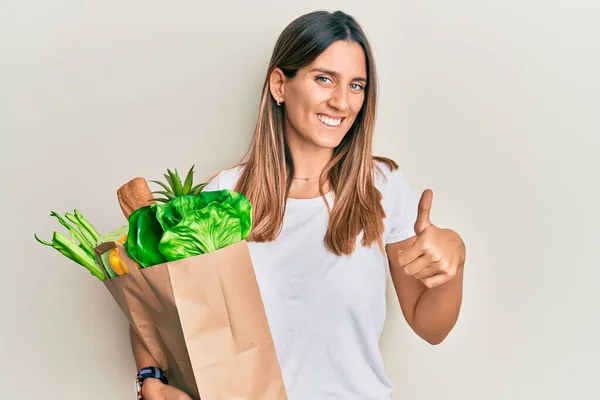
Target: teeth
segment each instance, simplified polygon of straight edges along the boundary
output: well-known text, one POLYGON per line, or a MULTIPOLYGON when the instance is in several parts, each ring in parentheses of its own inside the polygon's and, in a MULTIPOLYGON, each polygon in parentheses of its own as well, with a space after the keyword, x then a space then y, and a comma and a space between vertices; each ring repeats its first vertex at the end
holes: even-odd
POLYGON ((318 115, 318 119, 323 123, 326 125, 334 127, 339 126, 341 123, 342 119, 333 119, 322 115, 318 115))

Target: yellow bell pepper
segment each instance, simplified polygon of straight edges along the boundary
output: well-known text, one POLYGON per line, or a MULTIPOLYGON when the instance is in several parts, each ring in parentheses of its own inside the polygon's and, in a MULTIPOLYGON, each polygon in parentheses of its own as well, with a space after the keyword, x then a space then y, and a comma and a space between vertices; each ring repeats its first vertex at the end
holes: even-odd
MULTIPOLYGON (((111 267, 117 275, 121 276, 125 274, 129 273, 128 268, 124 261, 120 256, 117 249, 113 248, 109 254, 109 263, 111 267)), ((117 243, 122 244, 126 241, 127 235, 125 235, 117 240, 117 243)))
POLYGON ((118 274, 117 275, 121 276, 125 274, 129 273, 129 271, 125 263, 121 258, 118 253, 117 249, 112 249, 109 255, 109 263, 114 272, 118 274))

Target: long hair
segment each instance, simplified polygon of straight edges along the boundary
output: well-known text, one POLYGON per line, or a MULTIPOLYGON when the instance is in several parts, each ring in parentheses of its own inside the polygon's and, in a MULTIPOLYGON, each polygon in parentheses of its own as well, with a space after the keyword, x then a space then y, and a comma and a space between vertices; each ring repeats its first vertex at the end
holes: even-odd
POLYGON ((374 185, 374 172, 378 167, 375 161, 382 161, 394 170, 397 166, 391 159, 372 156, 372 141, 375 121, 377 92, 377 78, 371 47, 361 27, 354 18, 340 11, 332 12, 316 11, 297 18, 284 29, 277 41, 268 68, 260 101, 258 117, 253 138, 240 176, 234 189, 246 195, 253 206, 253 228, 247 240, 261 242, 274 240, 280 232, 294 173, 294 166, 284 134, 285 120, 284 108, 277 105, 271 94, 269 83, 269 77, 275 68, 280 68, 288 78, 293 78, 298 70, 312 62, 333 43, 340 40, 355 42, 363 48, 367 62, 367 82, 364 102, 352 126, 340 144, 334 150, 333 156, 322 172, 320 178, 320 193, 324 198, 323 185, 328 179, 335 199, 332 209, 328 203, 329 215, 328 227, 324 240, 326 248, 337 255, 350 254, 354 251, 358 235, 363 232, 362 244, 368 246, 377 243, 382 251, 383 219, 385 215, 381 202, 381 194, 374 185))

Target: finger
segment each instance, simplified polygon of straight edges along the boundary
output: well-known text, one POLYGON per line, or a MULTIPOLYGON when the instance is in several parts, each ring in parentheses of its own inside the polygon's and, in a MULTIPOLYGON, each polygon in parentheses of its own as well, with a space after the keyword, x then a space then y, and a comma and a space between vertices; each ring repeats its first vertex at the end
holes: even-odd
POLYGON ((418 241, 415 241, 411 246, 406 249, 399 252, 397 258, 398 256, 398 262, 401 267, 405 267, 420 257, 424 254, 424 250, 418 241))
POLYGON ((417 277, 416 276, 416 274, 420 274, 423 270, 427 269, 429 264, 427 259, 423 256, 421 256, 416 259, 408 264, 404 267, 405 273, 408 275, 417 277))
POLYGON ((427 288, 431 288, 439 286, 447 282, 450 278, 447 274, 443 273, 441 273, 428 277, 421 279, 421 280, 427 288))
POLYGON ((430 214, 432 202, 433 194, 432 190, 426 189, 423 193, 418 204, 418 212, 416 221, 414 225, 415 234, 419 235, 427 228, 432 225, 430 218, 430 214))
POLYGON ((439 266, 435 265, 427 264, 426 268, 425 268, 418 272, 413 275, 414 278, 418 279, 422 279, 432 277, 436 275, 437 274, 443 273, 444 272, 440 270, 439 266))

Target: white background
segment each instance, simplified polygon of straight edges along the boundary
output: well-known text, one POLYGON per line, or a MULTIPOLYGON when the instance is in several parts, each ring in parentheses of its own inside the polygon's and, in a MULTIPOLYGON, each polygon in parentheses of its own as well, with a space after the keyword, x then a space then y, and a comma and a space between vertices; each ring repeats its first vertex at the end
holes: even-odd
POLYGON ((2 190, 1 271, 0 389, 2 399, 133 399, 134 366, 124 318, 104 287, 82 268, 33 240, 34 231, 48 240, 59 225, 48 213, 80 210, 103 232, 125 223, 117 203, 116 188, 136 175, 159 180, 167 167, 185 171, 195 162, 198 180, 242 158, 250 138, 268 58, 278 34, 294 17, 317 8, 342 9, 356 16, 372 41, 379 69, 381 94, 375 142, 376 153, 396 158, 418 193, 428 187, 434 189, 433 222, 460 231, 468 246, 464 306, 458 325, 443 345, 431 347, 411 333, 401 316, 393 291, 389 291, 389 318, 381 344, 389 375, 396 386, 394 400, 597 399, 600 392, 599 343, 599 197, 597 152, 600 148, 600 30, 598 1, 467 0, 457 1, 295 1, 43 1, 0 1, 0 114, 2 190))

